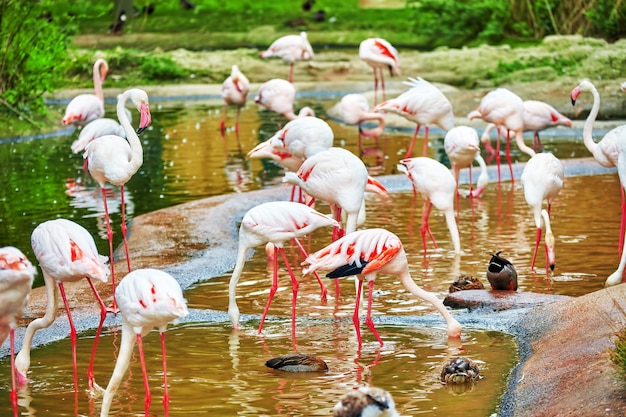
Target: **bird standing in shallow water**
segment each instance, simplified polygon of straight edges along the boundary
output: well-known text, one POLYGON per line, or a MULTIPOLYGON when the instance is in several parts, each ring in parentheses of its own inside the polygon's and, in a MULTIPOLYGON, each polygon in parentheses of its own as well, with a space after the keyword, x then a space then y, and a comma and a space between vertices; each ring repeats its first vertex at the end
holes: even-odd
POLYGON ((348 125, 358 125, 358 149, 362 154, 362 136, 369 137, 376 139, 383 133, 385 122, 384 115, 370 110, 366 97, 361 94, 348 94, 343 96, 339 104, 339 111, 341 119, 348 125), (367 131, 362 128, 362 123, 368 120, 374 120, 378 121, 378 125, 374 130, 367 131))
POLYGON ((469 167, 469 179, 470 189, 469 194, 470 198, 477 197, 483 192, 489 181, 486 164, 480 153, 479 139, 476 130, 467 126, 458 126, 448 131, 445 136, 444 141, 444 149, 451 162, 454 174, 455 181, 457 185, 456 192, 456 201, 458 209, 460 192, 458 190, 459 175, 462 168, 469 167), (474 160, 478 163, 481 169, 476 188, 472 190, 472 164, 474 160))
POLYGON ((222 119, 220 125, 220 129, 223 133, 225 129, 226 112, 229 105, 237 105, 237 112, 235 126, 235 132, 239 132, 239 119, 242 107, 245 105, 250 86, 248 80, 245 76, 239 69, 237 65, 233 65, 232 67, 230 76, 223 82, 221 94, 224 101, 222 119))
POLYGON ((395 408, 395 403, 391 395, 385 390, 379 388, 362 386, 357 389, 345 394, 333 408, 333 417, 400 417, 395 408))
POLYGON ((360 43, 359 50, 359 57, 366 63, 373 68, 375 85, 374 86, 375 95, 374 102, 375 106, 378 101, 378 83, 380 78, 382 94, 382 100, 386 101, 384 78, 384 69, 389 69, 390 76, 401 75, 398 52, 389 42, 381 38, 368 38, 360 43))
POLYGON ((17 326, 17 321, 22 317, 23 311, 28 302, 30 293, 36 270, 22 252, 14 247, 8 246, 0 248, 0 346, 9 335, 10 339, 11 385, 10 398, 15 416, 17 416, 17 397, 16 368, 14 355, 15 341, 14 331, 17 326))
POLYGON ((296 116, 293 108, 296 92, 295 87, 288 81, 281 79, 272 79, 261 85, 257 94, 254 100, 257 104, 269 110, 280 114, 290 121, 300 117, 315 116, 314 110, 309 107, 303 107, 296 116))
POLYGON ((180 286, 174 277, 164 272, 154 269, 138 269, 125 276, 116 289, 118 303, 122 319, 122 336, 119 354, 113 373, 104 394, 102 402, 101 417, 108 416, 112 400, 128 368, 135 343, 138 347, 144 383, 145 394, 144 407, 145 415, 148 416, 151 399, 142 342, 142 338, 156 327, 160 331, 162 353, 164 394, 163 401, 165 417, 169 415, 169 399, 166 364, 165 331, 168 324, 172 321, 188 315, 188 309, 180 286))
POLYGON ((116 311, 113 237, 106 199, 105 183, 109 183, 120 187, 121 201, 121 226, 128 269, 131 272, 130 260, 126 235, 125 205, 124 198, 124 186, 143 164, 143 151, 138 135, 146 129, 151 123, 151 116, 149 108, 148 97, 144 90, 137 89, 130 89, 118 96, 117 111, 118 118, 126 134, 126 139, 115 135, 110 135, 99 137, 88 144, 85 149, 84 158, 87 159, 89 172, 100 186, 105 210, 105 220, 107 228, 107 235, 109 242, 111 275, 114 298, 113 299, 112 311, 116 311), (129 99, 140 113, 139 129, 135 132, 126 113, 126 103, 129 99))
POLYGON ((99 59, 94 63, 93 72, 94 94, 81 94, 73 98, 67 106, 62 122, 65 125, 72 124, 82 126, 98 118, 103 117, 105 113, 104 106, 104 99, 102 85, 108 73, 108 63, 103 59, 99 59))
POLYGON ((433 294, 424 290, 415 284, 409 272, 406 254, 399 237, 384 229, 376 228, 356 231, 347 235, 309 256, 303 263, 305 275, 318 270, 331 271, 326 277, 333 278, 356 275, 358 279, 357 293, 353 321, 358 340, 359 348, 362 344, 360 329, 359 310, 363 281, 367 282, 369 289, 366 323, 382 347, 383 342, 375 328, 371 315, 374 283, 376 278, 379 274, 393 275, 399 279, 407 291, 419 298, 429 302, 437 309, 446 321, 448 337, 453 338, 461 338, 461 326, 452 316, 440 300, 433 294))
POLYGON ((27 372, 30 366, 30 350, 33 337, 36 331, 50 326, 56 318, 58 301, 57 284, 63 300, 70 327, 70 335, 72 346, 74 389, 78 393, 78 384, 76 354, 76 333, 64 287, 64 282, 75 282, 83 279, 87 280, 100 307, 100 321, 94 340, 90 362, 87 373, 89 388, 93 388, 95 384, 93 368, 100 333, 107 313, 106 308, 92 281, 94 279, 106 282, 109 274, 106 257, 98 254, 94 240, 87 230, 78 224, 66 219, 55 219, 39 224, 34 230, 31 236, 31 242, 33 250, 42 270, 46 287, 47 305, 44 317, 33 320, 27 327, 24 337, 22 347, 16 358, 16 367, 19 376, 25 381, 27 372))

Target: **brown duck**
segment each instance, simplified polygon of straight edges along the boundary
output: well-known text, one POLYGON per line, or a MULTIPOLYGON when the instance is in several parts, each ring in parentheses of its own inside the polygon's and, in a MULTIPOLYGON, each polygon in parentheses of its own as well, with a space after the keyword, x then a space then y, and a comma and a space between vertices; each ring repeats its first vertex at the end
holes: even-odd
POLYGON ((301 354, 290 354, 272 358, 266 361, 265 366, 274 369, 286 372, 323 372, 328 371, 328 367, 325 361, 317 357, 311 355, 301 354))
POLYGON ((441 382, 447 384, 462 384, 476 381, 481 378, 478 366, 470 359, 466 357, 457 357, 444 364, 441 373, 441 382))
POLYGON ((517 273, 514 267, 510 261, 500 256, 501 251, 499 251, 495 254, 493 254, 488 266, 487 273, 487 278, 489 281, 493 290, 507 290, 516 291, 518 286, 517 281, 517 273))

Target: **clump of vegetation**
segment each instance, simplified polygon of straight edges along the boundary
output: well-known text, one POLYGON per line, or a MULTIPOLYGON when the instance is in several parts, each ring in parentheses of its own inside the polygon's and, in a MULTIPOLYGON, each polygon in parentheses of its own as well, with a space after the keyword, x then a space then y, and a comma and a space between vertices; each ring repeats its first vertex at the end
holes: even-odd
POLYGON ((622 328, 617 334, 617 336, 614 349, 610 351, 610 358, 612 362, 616 365, 618 371, 626 381, 626 328, 622 328))
POLYGON ((2 0, 0 6, 0 101, 4 106, 3 112, 10 111, 26 118, 28 113, 43 114, 46 110, 42 95, 58 87, 63 79, 66 67, 67 31, 70 27, 60 28, 49 15, 47 7, 52 1, 14 1, 2 0))

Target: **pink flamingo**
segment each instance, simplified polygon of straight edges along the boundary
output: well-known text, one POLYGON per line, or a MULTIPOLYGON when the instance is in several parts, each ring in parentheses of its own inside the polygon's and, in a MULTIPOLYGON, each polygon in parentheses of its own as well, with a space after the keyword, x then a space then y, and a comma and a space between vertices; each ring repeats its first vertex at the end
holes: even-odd
POLYGON ((311 45, 308 40, 306 32, 301 32, 300 35, 288 35, 278 38, 271 44, 267 50, 259 53, 260 58, 268 58, 277 57, 290 64, 289 81, 291 84, 293 80, 294 63, 298 60, 307 61, 313 59, 314 53, 311 45))
POLYGON ((411 88, 394 99, 383 102, 375 107, 373 111, 380 112, 390 111, 397 114, 417 124, 416 129, 405 158, 411 158, 413 147, 420 129, 421 125, 425 125, 425 133, 422 157, 427 155, 429 126, 435 124, 447 132, 454 127, 454 117, 451 103, 440 89, 419 77, 415 79, 411 77, 405 84, 410 86, 411 88))
POLYGON ((484 190, 489 180, 486 163, 480 154, 479 139, 476 130, 467 126, 458 126, 448 131, 445 136, 444 141, 444 149, 451 162, 454 174, 456 185, 457 208, 459 203, 459 195, 458 186, 460 170, 465 167, 469 167, 470 197, 478 197, 484 190), (472 181, 471 174, 473 161, 477 161, 481 169, 481 172, 477 182, 477 188, 472 190, 472 181))
POLYGON ((141 89, 130 89, 118 96, 117 111, 118 118, 126 134, 126 139, 115 135, 102 136, 89 143, 85 149, 84 157, 88 162, 88 168, 91 175, 100 186, 104 203, 107 232, 109 242, 111 273, 113 293, 113 300, 112 311, 116 310, 114 264, 113 237, 106 200, 105 183, 110 183, 120 187, 121 198, 122 230, 128 270, 131 271, 126 232, 124 192, 124 185, 137 171, 143 163, 142 147, 138 135, 150 125, 151 119, 147 94, 141 89), (140 113, 139 129, 135 132, 126 113, 125 104, 130 100, 140 113))
MULTIPOLYGON (((283 247, 284 243, 291 240, 298 246, 303 255, 307 255, 298 238, 310 233, 319 228, 339 225, 335 220, 303 204, 285 201, 276 201, 258 205, 249 210, 244 216, 240 226, 239 235, 239 243, 237 259, 229 284, 229 303, 228 314, 234 328, 239 329, 240 325, 239 321, 240 315, 236 300, 236 287, 242 273, 248 249, 269 243, 273 246, 273 278, 269 296, 261 320, 258 331, 260 334, 273 297, 278 287, 278 253, 280 253, 291 278, 292 284, 292 335, 295 335, 295 323, 297 292, 299 285, 285 254, 283 247)), ((327 290, 321 280, 316 276, 322 290, 322 299, 326 297, 327 290)))
MULTIPOLYGON (((331 271, 326 277, 335 278, 357 274, 358 283, 356 300, 360 300, 363 281, 368 283, 369 291, 366 323, 382 347, 383 341, 375 328, 371 316, 372 302, 374 282, 378 274, 387 274, 398 278, 406 289, 415 296, 431 303, 439 311, 446 321, 448 328, 447 332, 449 338, 461 338, 461 326, 450 314, 441 301, 431 293, 427 292, 416 285, 409 273, 407 258, 400 239, 392 233, 382 228, 375 228, 356 231, 343 237, 311 255, 304 262, 305 267, 303 271, 305 275, 318 270, 331 271)), ((360 302, 356 302, 353 319, 358 341, 360 347, 362 343, 360 332, 359 309, 360 302)))
POLYGON ((389 42, 381 38, 368 38, 360 43, 359 50, 359 57, 371 67, 373 68, 375 85, 375 96, 374 105, 377 105, 377 98, 379 75, 380 75, 381 86, 383 101, 385 101, 384 68, 388 68, 391 77, 395 75, 400 76, 401 72, 399 62, 398 52, 389 42))
MULTIPOLYGON (((99 137, 109 135, 116 135, 125 138, 126 134, 119 122, 113 119, 107 118, 98 118, 88 123, 81 131, 77 140, 72 143, 71 148, 73 153, 83 152, 88 143, 99 137)), ((83 169, 87 171, 87 160, 84 160, 83 169)))
POLYGON ((169 398, 167 377, 166 360, 165 329, 170 322, 188 315, 188 309, 180 286, 174 277, 164 272, 154 269, 138 269, 125 276, 116 289, 116 294, 122 318, 122 336, 119 353, 114 370, 103 396, 101 417, 107 417, 114 396, 129 365, 135 343, 137 343, 145 389, 144 414, 148 417, 151 400, 143 348, 142 338, 150 332, 155 327, 159 330, 161 338, 164 397, 163 395, 164 415, 169 416, 169 398))
POLYGON ((36 270, 22 252, 14 247, 8 246, 0 248, 0 346, 10 335, 11 377, 12 385, 10 397, 15 416, 17 416, 17 402, 15 353, 15 338, 14 331, 28 302, 30 293, 36 270))
POLYGON ((521 180, 524 188, 524 193, 527 204, 531 207, 536 227, 536 237, 534 251, 531 266, 534 270, 535 261, 542 232, 542 219, 546 228, 545 238, 546 260, 546 273, 550 267, 550 270, 554 270, 555 264, 555 256, 554 252, 555 240, 550 225, 550 215, 552 202, 559 193, 563 185, 564 175, 564 169, 562 164, 552 153, 539 153, 532 157, 527 163, 524 168, 521 176, 521 180), (547 211, 542 209, 543 200, 547 200, 547 211))
MULTIPOLYGON (((585 145, 594 158, 601 166, 609 168, 614 167, 619 167, 619 161, 622 138, 626 137, 626 125, 618 126, 607 133, 599 142, 595 142, 592 135, 593 126, 599 111, 600 105, 600 96, 596 88, 588 79, 584 79, 572 90, 571 95, 572 106, 574 105, 582 92, 591 92, 593 99, 593 105, 583 127, 583 141, 585 145)), ((622 199, 621 212, 621 223, 619 241, 619 253, 623 251, 623 241, 626 229, 626 204, 624 188, 620 186, 622 199)))
POLYGON ((225 129, 226 112, 228 105, 237 105, 237 113, 235 127, 235 131, 238 132, 239 119, 241 110, 241 108, 245 105, 250 86, 248 80, 245 76, 239 69, 237 65, 233 65, 232 67, 230 76, 224 81, 221 92, 224 102, 222 119, 220 125, 220 129, 223 133, 225 129))
POLYGON ((296 116, 293 107, 296 91, 292 83, 282 79, 271 79, 261 86, 254 100, 258 104, 270 111, 278 113, 282 115, 288 120, 293 120, 300 117, 311 116, 315 116, 314 110, 309 107, 303 107, 296 116))
POLYGON ((75 282, 83 279, 87 280, 100 307, 100 320, 94 341, 90 363, 87 371, 89 388, 93 388, 95 384, 93 368, 99 337, 106 314, 106 308, 94 285, 92 280, 107 281, 109 272, 107 264, 107 258, 98 254, 94 240, 87 230, 78 224, 66 219, 55 219, 39 224, 34 230, 31 236, 32 248, 42 270, 46 288, 47 300, 46 312, 43 317, 33 320, 27 327, 24 337, 22 347, 15 360, 18 375, 22 380, 27 381, 26 375, 30 366, 30 352, 33 336, 39 330, 49 327, 55 320, 57 313, 58 299, 57 284, 63 300, 70 327, 70 335, 72 347, 74 390, 78 392, 76 353, 76 333, 69 306, 65 293, 64 282, 75 282))
POLYGON ((355 231, 359 223, 363 222, 365 218, 365 191, 370 190, 386 196, 386 190, 379 182, 369 176, 364 164, 354 153, 342 148, 333 147, 317 153, 306 159, 297 172, 286 172, 283 181, 298 186, 314 199, 328 202, 336 220, 341 223, 341 210, 345 211, 347 216, 343 232, 337 230, 333 234, 334 238, 343 233, 350 233, 355 231))
POLYGON ((358 389, 352 390, 343 396, 336 404, 333 409, 333 417, 400 417, 395 408, 395 403, 391 395, 386 391, 379 388, 368 386, 360 386, 358 389))
MULTIPOLYGON (((479 118, 489 123, 493 123, 497 127, 499 132, 502 127, 507 128, 506 151, 506 156, 510 171, 511 182, 514 182, 514 178, 510 152, 510 131, 514 132, 518 148, 532 157, 536 154, 532 149, 525 145, 523 140, 524 122, 524 107, 522 99, 517 95, 509 90, 504 88, 499 88, 491 91, 482 98, 478 108, 467 115, 468 119, 479 118)), ((500 153, 499 155, 500 139, 498 135, 496 150, 496 159, 498 170, 498 183, 501 183, 500 166, 500 153)))
POLYGON ((73 124, 82 126, 95 119, 103 117, 105 113, 104 106, 104 99, 102 85, 108 73, 108 63, 103 59, 99 59, 94 63, 93 72, 94 94, 81 94, 73 98, 67 106, 62 122, 64 125, 73 124))
MULTIPOLYGON (((533 140, 533 151, 543 150, 543 146, 540 139, 539 132, 548 128, 561 125, 571 127, 573 122, 568 118, 560 113, 552 106, 545 102, 534 100, 523 100, 524 111, 523 115, 524 131, 529 131, 534 133, 533 140)), ((491 122, 485 129, 481 139, 488 153, 493 155, 495 152, 490 143, 490 130, 496 126, 491 122)))
POLYGON ((358 126, 358 147, 360 152, 362 148, 362 136, 376 138, 380 136, 384 130, 385 121, 383 114, 372 111, 369 106, 366 97, 361 94, 348 94, 343 96, 339 104, 339 110, 340 116, 345 124, 358 126), (377 128, 367 131, 362 128, 362 123, 368 120, 377 120, 378 124, 377 128))
POLYGON ((445 165, 431 158, 425 157, 403 159, 397 167, 399 171, 405 173, 412 182, 415 193, 419 192, 423 199, 422 221, 420 229, 423 243, 424 253, 426 253, 426 234, 427 232, 436 249, 438 247, 428 223, 429 216, 433 205, 444 214, 451 237, 455 253, 460 254, 461 250, 459 233, 454 213, 454 206, 455 194, 457 185, 453 175, 445 165))

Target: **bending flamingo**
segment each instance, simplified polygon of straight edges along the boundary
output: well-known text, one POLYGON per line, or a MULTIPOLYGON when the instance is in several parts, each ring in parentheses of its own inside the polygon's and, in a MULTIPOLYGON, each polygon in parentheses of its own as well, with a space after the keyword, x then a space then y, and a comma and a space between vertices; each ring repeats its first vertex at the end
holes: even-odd
POLYGON ((340 116, 344 122, 349 125, 358 125, 358 147, 360 152, 362 148, 362 136, 376 138, 380 136, 384 130, 385 121, 383 114, 372 111, 369 106, 366 97, 361 94, 348 94, 343 96, 339 104, 339 110, 340 116), (367 131, 362 128, 362 123, 368 120, 378 120, 378 125, 374 130, 367 131))
POLYGON ((92 281, 93 279, 106 282, 109 274, 106 257, 98 254, 94 240, 88 231, 78 224, 66 219, 55 219, 39 224, 34 230, 31 236, 32 248, 42 270, 46 288, 47 304, 45 315, 32 321, 27 327, 24 338, 22 347, 15 360, 18 375, 25 381, 30 364, 30 350, 33 337, 36 331, 49 327, 54 321, 57 314, 58 298, 57 285, 62 297, 69 323, 72 348, 74 391, 78 392, 77 366, 76 359, 76 333, 64 287, 64 282, 75 282, 83 279, 87 280, 100 307, 100 320, 94 341, 90 362, 87 373, 89 388, 93 388, 95 384, 93 368, 99 337, 106 314, 106 308, 92 281))
POLYGON ((420 230, 425 254, 427 247, 426 232, 430 237, 436 249, 438 247, 428 223, 429 216, 433 205, 444 213, 455 253, 461 253, 460 238, 454 212, 454 204, 456 188, 456 182, 450 170, 438 161, 427 157, 416 157, 402 160, 397 167, 399 171, 405 173, 412 182, 415 193, 419 192, 423 199, 422 221, 420 230))
POLYGON ((456 184, 457 208, 459 203, 458 199, 459 195, 458 186, 460 169, 469 167, 470 197, 478 197, 484 190, 489 180, 486 163, 480 154, 479 139, 476 130, 470 127, 464 126, 458 126, 448 131, 445 136, 444 141, 444 149, 451 162, 454 174, 456 184), (480 166, 481 172, 477 182, 477 188, 472 190, 472 164, 475 159, 480 166))
POLYGON ((380 38, 368 38, 360 43, 359 50, 359 57, 366 63, 373 68, 375 85, 374 86, 375 93, 374 106, 378 102, 377 97, 379 77, 380 78, 383 101, 385 101, 384 69, 388 69, 391 76, 401 76, 398 53, 396 49, 387 40, 380 38))
MULTIPOLYGON (((524 107, 523 119, 525 132, 529 131, 534 133, 533 140, 533 151, 541 151, 543 147, 540 139, 539 132, 548 128, 561 125, 571 127, 573 122, 568 118, 560 113, 552 106, 545 102, 534 100, 526 100, 522 102, 524 107)), ((489 154, 496 154, 490 143, 490 130, 496 126, 491 122, 484 130, 481 140, 489 154)))
MULTIPOLYGON (((500 88, 491 91, 482 98, 478 108, 467 115, 468 119, 479 118, 489 123, 495 124, 499 133, 501 128, 507 129, 506 150, 506 156, 510 171, 511 181, 514 182, 514 178, 510 152, 510 132, 512 131, 515 135, 517 145, 519 149, 532 157, 536 154, 532 149, 525 145, 523 140, 524 122, 524 107, 522 99, 517 95, 509 90, 504 88, 500 88)), ((498 135, 496 150, 496 159, 498 170, 498 183, 501 183, 500 166, 500 139, 498 135)))
MULTIPOLYGON (((596 88, 588 79, 584 79, 571 91, 571 99, 573 106, 582 92, 591 92, 593 99, 593 105, 583 127, 583 140, 585 145, 594 158, 601 166, 609 168, 619 166, 618 161, 620 156, 621 144, 626 136, 626 125, 619 126, 609 131, 599 142, 595 143, 592 134, 593 126, 599 111, 600 105, 600 96, 596 88)), ((626 228, 626 204, 624 188, 620 186, 622 199, 621 212, 621 223, 619 241, 619 253, 623 251, 623 244, 626 228)))
POLYGON ((379 388, 362 386, 357 389, 349 392, 343 396, 333 408, 333 417, 400 417, 395 408, 395 403, 391 395, 386 391, 379 388))
POLYGON ((315 116, 314 110, 309 107, 303 107, 296 116, 293 107, 296 92, 295 87, 288 81, 281 79, 271 79, 261 86, 254 100, 257 104, 265 108, 270 111, 278 113, 282 115, 289 120, 293 120, 300 117, 311 116, 315 116))
POLYGON ((105 208, 105 218, 109 243, 111 274, 113 290, 113 311, 116 308, 113 239, 106 199, 105 183, 109 183, 120 187, 122 223, 121 228, 123 236, 128 271, 131 270, 126 234, 125 206, 124 197, 124 186, 143 164, 143 154, 142 147, 137 134, 142 132, 151 124, 151 116, 149 108, 148 97, 144 90, 136 89, 130 89, 118 96, 117 111, 117 116, 126 134, 126 139, 115 135, 102 136, 89 143, 85 150, 84 157, 88 162, 88 168, 91 175, 100 186, 105 208), (125 104, 130 100, 140 113, 139 129, 135 133, 126 113, 125 104))
POLYGON ((524 168, 521 176, 521 180, 524 188, 524 193, 527 204, 531 207, 536 227, 536 238, 533 256, 530 268, 534 268, 537 253, 542 231, 542 219, 545 224, 546 230, 545 242, 546 256, 546 271, 555 269, 555 259, 554 248, 555 240, 550 227, 550 214, 552 201, 559 193, 563 185, 564 175, 564 169, 562 164, 552 153, 539 153, 532 157, 527 163, 524 168), (547 200, 547 211, 542 215, 543 200, 547 200))
MULTIPOLYGON (((272 300, 278 287, 278 253, 280 253, 291 278, 293 295, 292 302, 292 334, 295 334, 295 323, 297 292, 299 285, 285 254, 283 247, 284 243, 291 240, 298 246, 303 255, 307 256, 298 238, 310 233, 319 228, 330 226, 337 226, 337 222, 331 218, 303 204, 285 201, 276 201, 258 205, 249 210, 244 216, 239 229, 239 240, 237 260, 229 284, 229 303, 228 314, 235 329, 240 328, 239 319, 240 315, 236 300, 236 287, 242 273, 248 249, 271 243, 274 249, 273 260, 273 277, 269 297, 262 316, 258 331, 260 334, 272 300)), ((326 297, 326 288, 320 279, 316 276, 322 290, 322 298, 326 297)))
POLYGON ((169 416, 169 399, 166 362, 165 329, 170 322, 188 315, 188 310, 180 285, 172 276, 162 271, 154 269, 138 269, 125 276, 116 289, 116 294, 122 318, 122 336, 119 354, 112 376, 104 393, 100 417, 108 416, 112 400, 129 365, 135 343, 137 343, 144 383, 145 395, 144 404, 145 408, 144 413, 148 417, 151 400, 143 349, 142 338, 156 327, 160 331, 162 352, 164 397, 163 395, 164 415, 169 416))
POLYGON ((365 191, 370 190, 386 196, 386 190, 380 183, 368 175, 367 170, 363 162, 351 152, 342 148, 333 147, 317 153, 304 161, 297 173, 291 172, 286 172, 283 181, 300 187, 310 196, 317 200, 321 200, 329 203, 336 220, 341 223, 341 210, 345 211, 347 216, 344 231, 337 231, 333 233, 334 239, 343 233, 351 233, 355 231, 359 223, 363 222, 365 218, 365 191))
POLYGON ((94 94, 81 94, 73 98, 67 106, 62 122, 64 125, 73 124, 82 126, 98 118, 103 117, 105 113, 104 106, 104 99, 102 85, 108 72, 108 63, 103 59, 99 59, 94 63, 93 70, 94 94))
POLYGON ((423 156, 427 155, 429 126, 433 124, 438 126, 447 132, 454 127, 454 117, 451 103, 440 89, 419 77, 415 79, 411 77, 405 84, 410 86, 411 88, 394 99, 389 100, 377 105, 373 110, 377 112, 384 112, 389 111, 397 114, 417 124, 416 129, 405 158, 410 158, 421 125, 425 125, 425 132, 423 150, 423 156))
MULTIPOLYGON (((378 274, 391 275, 397 277, 408 291, 417 297, 429 302, 437 309, 447 322, 447 332, 449 338, 461 338, 461 326, 451 315, 441 301, 434 295, 418 287, 411 277, 409 272, 407 258, 400 239, 392 233, 382 228, 375 228, 356 231, 343 237, 311 255, 304 262, 305 267, 303 271, 307 274, 318 270, 331 271, 326 277, 335 278, 357 274, 358 282, 356 301, 361 299, 362 284, 365 280, 369 287, 367 314, 366 323, 382 347, 383 342, 375 327, 371 317, 372 302, 374 282, 378 274)), ((353 319, 359 346, 360 347, 362 343, 360 331, 359 310, 360 303, 356 302, 353 319)))
POLYGON ((313 59, 314 53, 311 45, 308 40, 306 32, 302 32, 298 35, 288 35, 278 38, 271 44, 267 50, 259 53, 260 58, 268 58, 277 57, 290 64, 289 81, 291 84, 293 81, 294 62, 298 60, 307 61, 313 59))
POLYGON ((223 82, 221 94, 224 101, 222 119, 220 125, 220 130, 225 131, 226 110, 229 105, 237 105, 237 113, 235 127, 235 131, 238 132, 238 127, 241 108, 245 105, 250 86, 247 78, 239 69, 237 65, 233 65, 232 67, 230 76, 223 82))
POLYGON ((28 302, 30 293, 36 270, 22 252, 14 247, 9 246, 0 248, 0 345, 10 336, 11 386, 10 398, 15 416, 17 416, 17 402, 15 352, 15 338, 14 331, 17 326, 17 321, 22 317, 23 311, 28 302))

